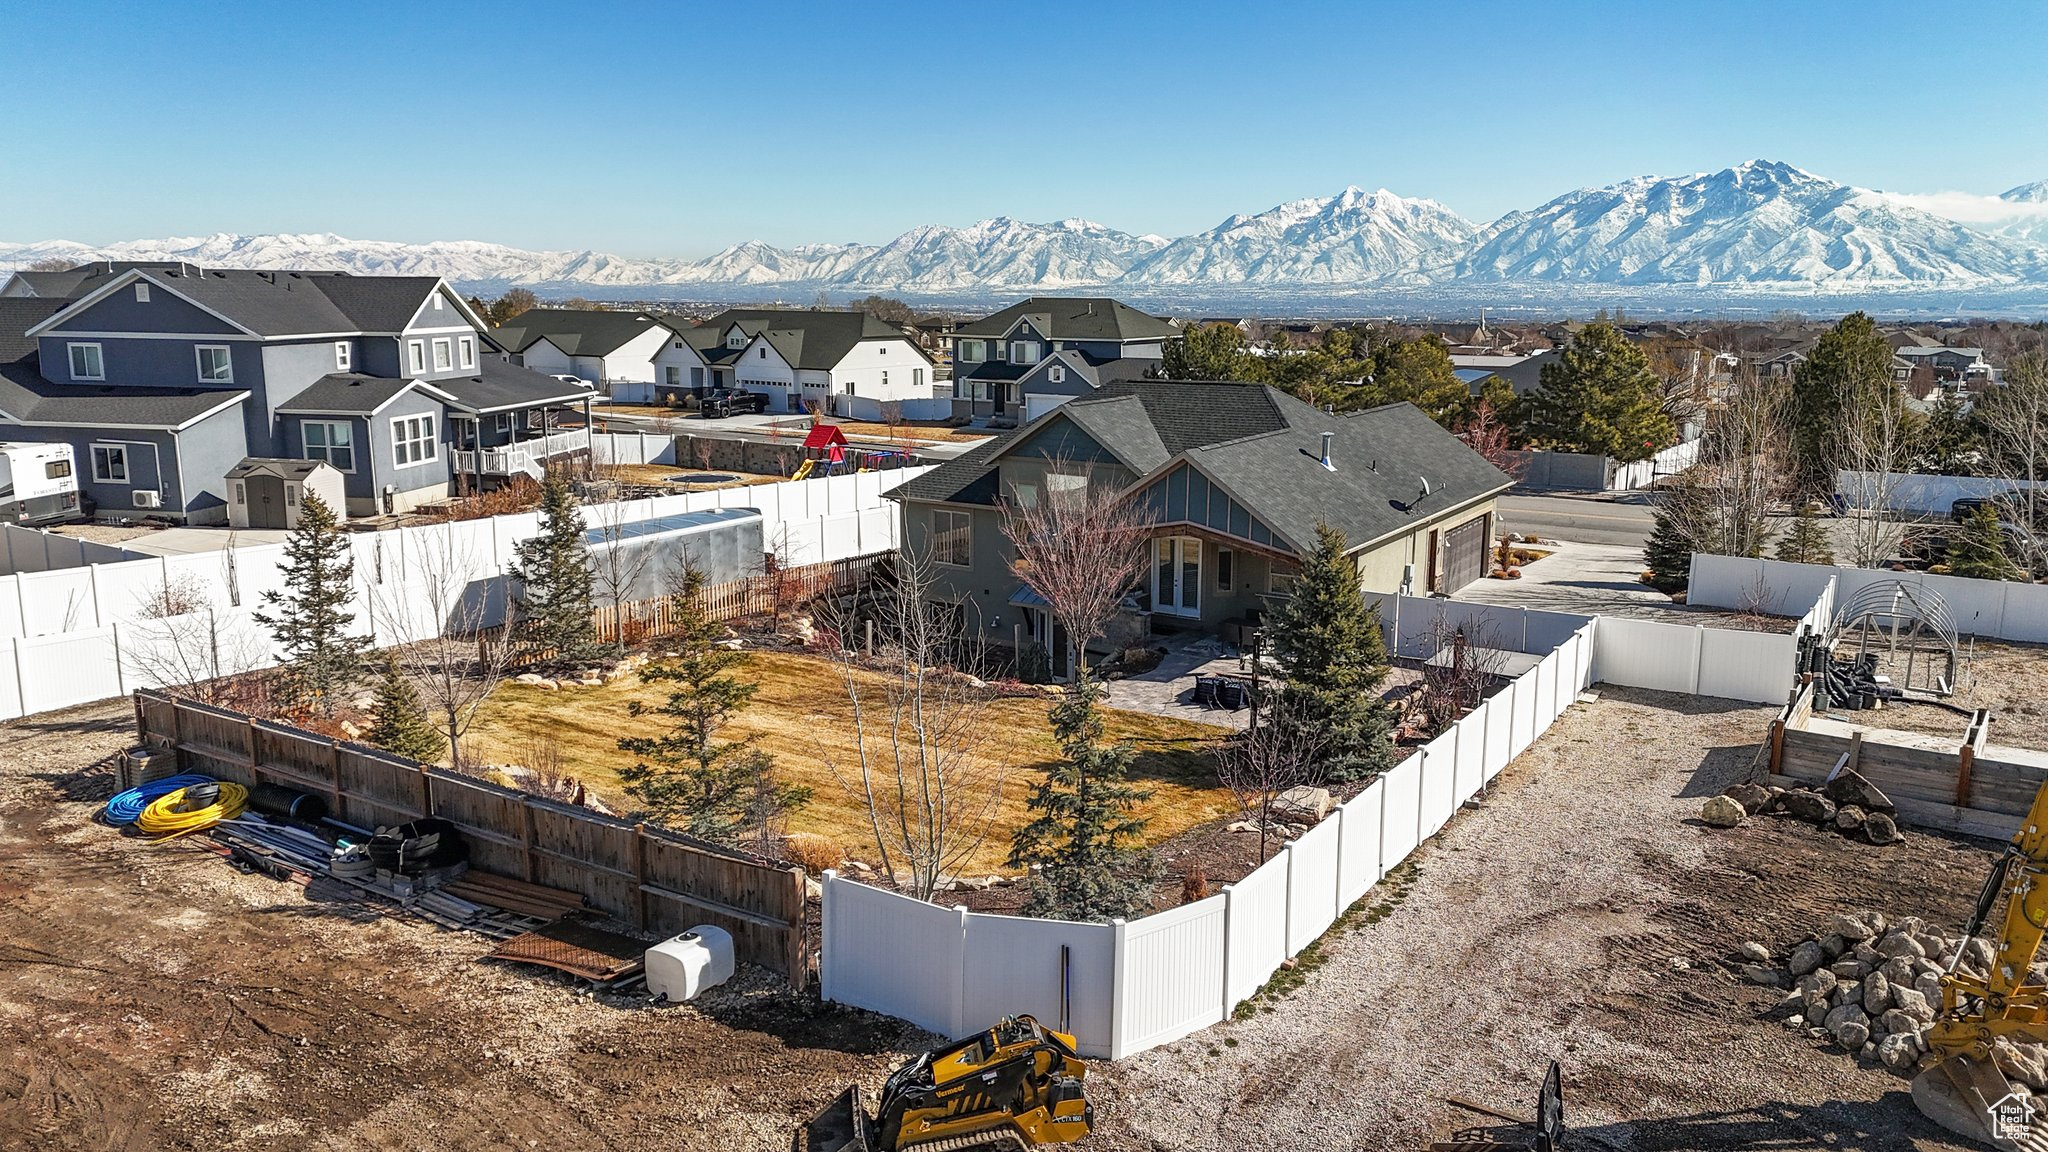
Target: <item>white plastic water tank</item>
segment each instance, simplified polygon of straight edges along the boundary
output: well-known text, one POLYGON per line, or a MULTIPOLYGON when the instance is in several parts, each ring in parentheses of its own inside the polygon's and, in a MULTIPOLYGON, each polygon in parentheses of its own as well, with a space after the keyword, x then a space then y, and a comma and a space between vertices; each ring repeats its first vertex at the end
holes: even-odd
POLYGON ((646 985, 650 993, 665 996, 671 1003, 691 1000, 705 990, 731 979, 735 968, 733 939, 729 933, 715 926, 699 925, 675 937, 649 948, 644 955, 646 985))

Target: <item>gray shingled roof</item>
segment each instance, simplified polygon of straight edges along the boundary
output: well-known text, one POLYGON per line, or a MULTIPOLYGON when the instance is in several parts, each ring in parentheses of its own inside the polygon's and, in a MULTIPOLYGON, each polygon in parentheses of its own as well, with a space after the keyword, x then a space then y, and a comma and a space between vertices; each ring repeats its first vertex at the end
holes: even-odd
POLYGON ((18 423, 48 426, 176 429, 224 404, 243 400, 250 394, 245 390, 158 389, 121 386, 57 385, 44 380, 35 370, 31 361, 0 365, 0 412, 18 423))
MULTIPOLYGON (((429 276, 355 276, 340 272, 198 269, 186 264, 142 269, 155 282, 202 305, 261 336, 287 336, 359 332, 392 332, 401 331, 427 300, 440 280, 429 276)), ((97 274, 79 283, 70 296, 74 300, 101 288, 111 277, 97 274)))
POLYGON ((907 339, 900 328, 863 312, 802 309, 732 309, 710 318, 699 329, 720 333, 736 322, 750 337, 768 331, 770 342, 795 368, 820 371, 835 368, 860 341, 872 339, 907 339))
POLYGON ((912 500, 990 503, 995 495, 987 484, 999 457, 1023 436, 1053 420, 1068 420, 1140 473, 1154 472, 1178 458, 1206 473, 1297 550, 1311 547, 1319 520, 1340 529, 1354 547, 1432 520, 1448 509, 1506 489, 1513 481, 1409 403, 1399 403, 1345 415, 1329 415, 1269 386, 1231 382, 1124 381, 1072 401, 1016 433, 981 446, 900 487, 894 493, 912 500), (1334 472, 1321 467, 1322 433, 1331 432, 1334 472), (1420 495, 1425 477, 1431 494, 1420 495))
POLYGON ((455 406, 471 412, 484 413, 518 409, 552 403, 578 402, 594 395, 590 389, 568 384, 551 376, 512 363, 502 356, 484 355, 480 359, 478 376, 436 380, 433 384, 453 396, 455 406))
POLYGON ((36 357, 39 342, 26 336, 26 331, 65 306, 67 302, 62 299, 30 297, 0 297, 0 364, 8 364, 36 357))
POLYGON ((324 376, 277 407, 277 412, 285 414, 370 414, 379 410, 393 399, 414 387, 416 382, 409 379, 382 378, 352 373, 335 373, 324 376))
POLYGON ((1133 341, 1175 338, 1182 333, 1170 323, 1108 297, 1034 297, 961 326, 953 332, 956 337, 1002 337, 1023 317, 1029 316, 1042 336, 1050 340, 1133 341))
POLYGON ((510 351, 522 352, 543 337, 567 354, 603 357, 643 334, 651 327, 668 327, 667 323, 645 312, 627 311, 535 308, 522 313, 503 326, 490 330, 492 338, 510 351))
POLYGON ((361 276, 336 274, 317 276, 313 281, 329 299, 362 330, 373 332, 401 332, 425 304, 441 280, 433 276, 361 276))

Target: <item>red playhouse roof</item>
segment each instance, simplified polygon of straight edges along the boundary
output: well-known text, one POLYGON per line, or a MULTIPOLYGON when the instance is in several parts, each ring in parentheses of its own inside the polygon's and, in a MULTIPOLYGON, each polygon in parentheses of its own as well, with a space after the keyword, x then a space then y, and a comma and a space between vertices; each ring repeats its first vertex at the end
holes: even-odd
POLYGON ((806 450, 846 445, 848 441, 838 425, 820 423, 812 426, 802 446, 806 450))

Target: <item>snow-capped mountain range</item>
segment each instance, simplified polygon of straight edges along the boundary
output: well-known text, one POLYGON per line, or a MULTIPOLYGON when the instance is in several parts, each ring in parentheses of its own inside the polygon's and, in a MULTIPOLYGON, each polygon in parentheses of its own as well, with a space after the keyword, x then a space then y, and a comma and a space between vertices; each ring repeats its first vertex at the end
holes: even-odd
POLYGON ((1717 172, 1673 178, 1646 177, 1570 193, 1481 227, 1434 201, 1351 187, 1332 197, 1299 199, 1178 239, 1126 233, 1078 218, 1040 225, 1001 217, 965 227, 920 226, 882 245, 818 244, 784 249, 749 241, 696 261, 629 259, 592 251, 535 252, 471 240, 416 244, 351 240, 329 234, 219 235, 90 246, 63 241, 0 245, 0 271, 47 259, 183 260, 203 266, 337 268, 363 273, 432 273, 479 292, 524 285, 550 293, 711 297, 726 292, 881 292, 931 298, 1095 289, 1226 297, 1235 292, 1270 300, 1400 291, 1601 288, 1677 296, 1689 293, 1829 295, 1985 290, 2048 291, 2048 181, 2011 189, 1967 225, 1915 205, 1922 200, 1848 186, 1778 162, 1753 161, 1717 172))

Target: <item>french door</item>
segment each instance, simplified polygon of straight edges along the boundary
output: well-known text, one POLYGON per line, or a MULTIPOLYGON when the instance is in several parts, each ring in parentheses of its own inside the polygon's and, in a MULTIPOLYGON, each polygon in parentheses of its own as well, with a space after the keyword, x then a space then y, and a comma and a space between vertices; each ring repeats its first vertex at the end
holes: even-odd
POLYGON ((1200 616, 1201 572, 1201 541, 1195 538, 1174 536, 1156 538, 1153 572, 1152 600, 1154 612, 1185 617, 1200 616))

